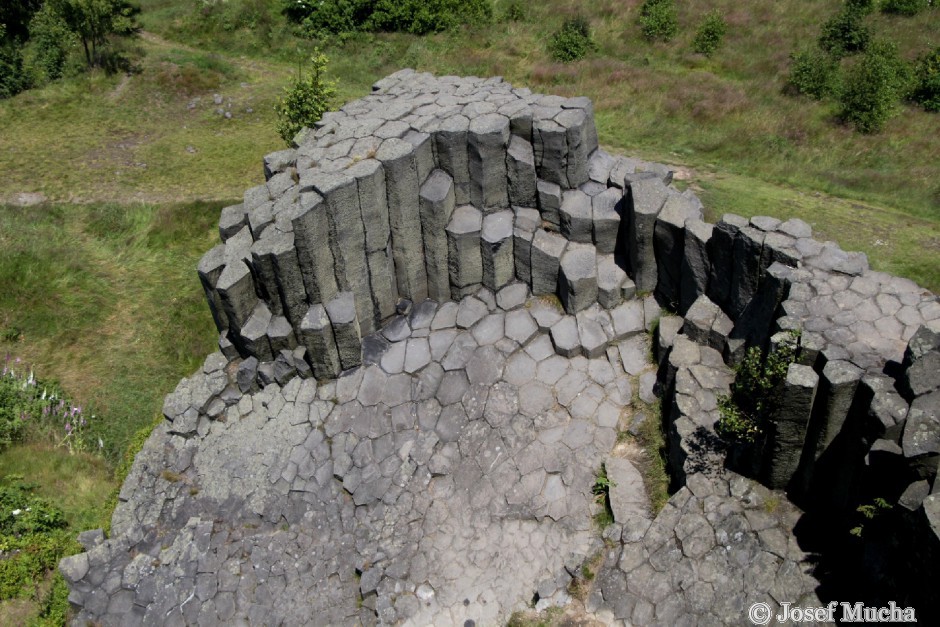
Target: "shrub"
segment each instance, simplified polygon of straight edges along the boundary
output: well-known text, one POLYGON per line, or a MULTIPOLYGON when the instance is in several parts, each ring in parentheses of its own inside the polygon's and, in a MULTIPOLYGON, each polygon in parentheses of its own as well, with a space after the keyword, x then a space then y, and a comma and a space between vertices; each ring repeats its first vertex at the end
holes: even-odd
POLYGON ((840 95, 840 116, 845 122, 853 124, 858 131, 865 133, 871 133, 879 131, 895 109, 898 102, 908 91, 911 81, 910 67, 898 56, 897 47, 893 42, 882 41, 872 44, 869 49, 847 73, 840 95))
POLYGON ((310 60, 310 73, 305 79, 300 71, 298 75, 286 89, 284 96, 275 107, 278 118, 276 129, 281 138, 289 144, 303 127, 309 127, 319 120, 329 108, 331 100, 336 93, 335 82, 326 78, 327 57, 317 48, 310 60))
POLYGON ((361 30, 409 32, 415 34, 424 34, 451 29, 461 24, 486 22, 492 18, 492 8, 488 0, 325 0, 315 2, 305 0, 283 0, 283 13, 291 21, 301 25, 308 35, 318 37, 327 34, 339 34, 361 30))
POLYGON ((838 63, 829 55, 817 49, 809 49, 791 55, 790 73, 787 80, 788 87, 795 92, 807 95, 815 99, 821 99, 826 96, 836 93, 838 77, 838 63))
POLYGON ((716 9, 707 13, 704 19, 698 29, 692 43, 692 47, 694 52, 708 56, 714 53, 721 44, 726 31, 726 23, 720 11, 716 9))
POLYGON ((513 0, 503 10, 501 17, 502 21, 507 22, 517 22, 524 21, 526 17, 525 10, 521 1, 513 0))
POLYGON ((871 11, 858 3, 850 3, 839 13, 832 17, 823 24, 819 42, 820 47, 835 57, 839 58, 864 51, 870 42, 871 36, 870 29, 863 23, 864 17, 871 11))
POLYGON ((784 343, 766 355, 759 347, 752 347, 747 350, 744 360, 736 368, 736 376, 731 388, 731 395, 718 398, 718 404, 720 417, 716 425, 716 432, 724 439, 737 442, 753 442, 760 433, 763 424, 776 408, 778 400, 777 388, 785 378, 790 365, 794 361, 796 354, 795 335, 790 342, 784 343))
POLYGON ((52 8, 52 4, 46 4, 33 18, 29 25, 30 41, 30 49, 32 53, 32 64, 38 74, 47 80, 55 80, 61 77, 73 36, 66 23, 52 8))
POLYGON ((11 97, 24 90, 29 88, 30 82, 28 75, 24 70, 22 54, 20 44, 12 38, 8 38, 5 24, 0 24, 0 99, 11 97))
POLYGON ((914 84, 911 96, 911 100, 923 106, 925 110, 933 112, 940 112, 940 46, 919 58, 914 68, 914 84))
POLYGON ((553 35, 550 43, 549 50, 553 59, 566 63, 584 58, 590 52, 597 48, 591 34, 589 23, 583 17, 576 17, 565 21, 561 29, 553 35))
POLYGON ((644 0, 641 10, 640 22, 641 30, 644 36, 651 41, 659 40, 664 41, 670 41, 678 32, 678 20, 676 8, 673 0, 644 0))
POLYGON ((907 16, 912 16, 927 8, 930 4, 930 0, 883 0, 881 4, 881 11, 885 13, 890 13, 907 16))

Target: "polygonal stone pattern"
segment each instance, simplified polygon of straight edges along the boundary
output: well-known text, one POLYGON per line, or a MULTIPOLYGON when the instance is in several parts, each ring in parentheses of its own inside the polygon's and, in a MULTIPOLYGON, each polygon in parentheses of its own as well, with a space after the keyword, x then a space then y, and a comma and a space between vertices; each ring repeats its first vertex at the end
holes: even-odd
MULTIPOLYGON (((605 357, 567 359, 541 347, 547 338, 530 311, 535 301, 508 286, 497 296, 484 291, 451 306, 422 301, 366 342, 372 352, 364 365, 333 380, 293 379, 242 396, 211 423, 190 405, 203 406, 228 383, 221 354, 206 362, 211 372, 186 381, 167 400, 168 421, 149 438, 122 491, 109 540, 63 565, 80 611, 76 620, 116 623, 131 617, 137 622, 301 624, 315 616, 324 623, 497 624, 524 605, 572 562, 578 563, 601 548, 590 516, 597 506, 592 490, 596 472, 616 442, 619 416, 632 399, 616 382, 626 375, 605 357), (189 411, 205 429, 175 436, 189 411)), ((641 484, 625 510, 649 516, 641 484)), ((600 329, 599 308, 588 317, 600 329)))

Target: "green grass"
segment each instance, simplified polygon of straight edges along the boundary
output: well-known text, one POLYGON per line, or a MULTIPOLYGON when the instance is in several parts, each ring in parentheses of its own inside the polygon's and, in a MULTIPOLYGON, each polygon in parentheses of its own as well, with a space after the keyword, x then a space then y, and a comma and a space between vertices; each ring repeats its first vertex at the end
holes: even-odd
POLYGON ((163 396, 172 390, 179 378, 192 372, 215 346, 215 332, 195 270, 197 259, 217 241, 216 224, 220 203, 193 203, 186 205, 147 205, 47 206, 25 210, 0 206, 0 285, 0 328, 16 327, 21 333, 16 342, 0 342, 0 351, 16 355, 31 363, 38 377, 57 380, 71 398, 102 419, 91 423, 91 437, 102 437, 109 459, 116 460, 124 451, 134 432, 160 412, 163 396))

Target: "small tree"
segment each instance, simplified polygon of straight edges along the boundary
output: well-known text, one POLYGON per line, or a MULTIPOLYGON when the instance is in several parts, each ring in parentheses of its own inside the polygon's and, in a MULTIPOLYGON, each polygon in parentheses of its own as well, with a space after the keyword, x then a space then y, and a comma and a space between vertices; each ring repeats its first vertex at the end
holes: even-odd
POLYGON ((871 38, 870 29, 862 22, 872 9, 871 0, 855 0, 847 3, 841 12, 833 16, 823 24, 819 42, 819 47, 838 58, 861 52, 865 50, 871 38))
POLYGON ((69 49, 74 41, 74 37, 62 17, 56 13, 50 4, 46 4, 33 18, 29 26, 31 55, 29 55, 34 73, 48 80, 55 80, 61 77, 69 49))
POLYGON ((24 70, 21 49, 19 44, 6 38, 6 26, 0 22, 0 99, 11 97, 30 87, 30 80, 28 75, 24 70))
POLYGON ((899 57, 896 44, 888 41, 880 41, 872 44, 866 52, 846 75, 844 87, 840 92, 841 117, 845 122, 853 124, 859 132, 870 133, 879 131, 895 110, 897 104, 909 89, 911 82, 911 68, 899 57))
POLYGON ((284 96, 275 107, 278 118, 276 129, 280 137, 290 145, 301 128, 313 126, 329 108, 331 99, 336 95, 335 82, 326 78, 327 56, 317 49, 310 58, 310 74, 305 78, 299 68, 298 75, 284 91, 284 96))
POLYGON ((718 48, 721 44, 726 31, 727 25, 719 9, 715 9, 707 13, 696 34, 693 40, 692 47, 694 52, 707 56, 711 56, 718 48))
POLYGON ((550 43, 549 50, 554 60, 566 63, 581 59, 597 47, 592 37, 589 23, 583 17, 576 17, 565 21, 561 29, 554 34, 550 43))
POLYGON ((135 18, 140 11, 139 7, 126 0, 48 0, 69 27, 81 41, 88 67, 100 66, 104 60, 102 53, 110 38, 114 36, 125 37, 134 35, 140 30, 135 18))
POLYGON ((906 16, 913 16, 930 6, 930 0, 883 0, 881 4, 881 11, 885 13, 891 13, 906 16))
POLYGON ((913 101, 923 106, 925 110, 933 112, 940 112, 940 46, 918 59, 914 72, 914 86, 911 97, 913 101))
POLYGON ((678 20, 676 8, 673 0, 644 0, 641 10, 640 24, 643 35, 650 41, 660 40, 669 42, 678 32, 678 20))
POLYGON ((790 73, 787 80, 788 89, 811 97, 818 100, 826 96, 836 93, 837 89, 839 65, 829 54, 817 49, 810 49, 791 54, 790 73))

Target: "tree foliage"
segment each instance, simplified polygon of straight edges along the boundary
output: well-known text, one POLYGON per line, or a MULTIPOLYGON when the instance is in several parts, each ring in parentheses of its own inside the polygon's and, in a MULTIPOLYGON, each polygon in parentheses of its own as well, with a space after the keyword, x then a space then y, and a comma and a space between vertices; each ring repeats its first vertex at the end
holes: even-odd
POLYGON ((305 31, 312 36, 360 31, 382 31, 424 34, 452 29, 462 24, 488 22, 492 17, 492 8, 488 0, 283 0, 283 12, 289 20, 302 26, 305 31))
POLYGON ((914 84, 910 99, 923 106, 927 111, 940 112, 940 46, 919 58, 914 68, 914 84))
POLYGON ((649 41, 670 41, 678 32, 678 16, 674 0, 644 0, 641 10, 640 23, 642 33, 649 41))
POLYGON ((590 52, 596 49, 597 45, 593 39, 589 23, 582 16, 565 20, 561 29, 553 34, 549 47, 550 55, 557 61, 566 63, 584 58, 590 52))
POLYGON ((720 10, 716 9, 707 13, 699 27, 693 40, 692 47, 694 52, 707 56, 711 56, 718 48, 721 44, 727 29, 727 24, 720 10))
POLYGON ((902 97, 908 92, 912 77, 910 67, 899 57, 896 44, 888 41, 879 41, 872 44, 855 65, 851 67, 846 75, 839 99, 840 105, 840 117, 861 132, 870 133, 879 131, 891 116, 902 97))
POLYGON ((304 77, 301 70, 289 86, 285 88, 284 95, 275 108, 278 118, 276 129, 280 137, 289 144, 303 127, 312 127, 329 108, 336 91, 335 82, 327 78, 326 69, 328 62, 327 56, 317 49, 310 59, 310 67, 308 76, 304 77))
POLYGON ((121 37, 131 36, 140 31, 135 17, 140 13, 139 7, 126 0, 48 0, 67 25, 70 30, 75 33, 81 42, 88 67, 101 66, 106 61, 104 53, 111 38, 116 36, 121 37))
POLYGON ((871 32, 868 26, 863 23, 864 19, 872 10, 871 0, 855 0, 847 3, 839 13, 833 16, 823 24, 818 46, 835 57, 840 58, 862 52, 866 49, 871 39, 871 32))

